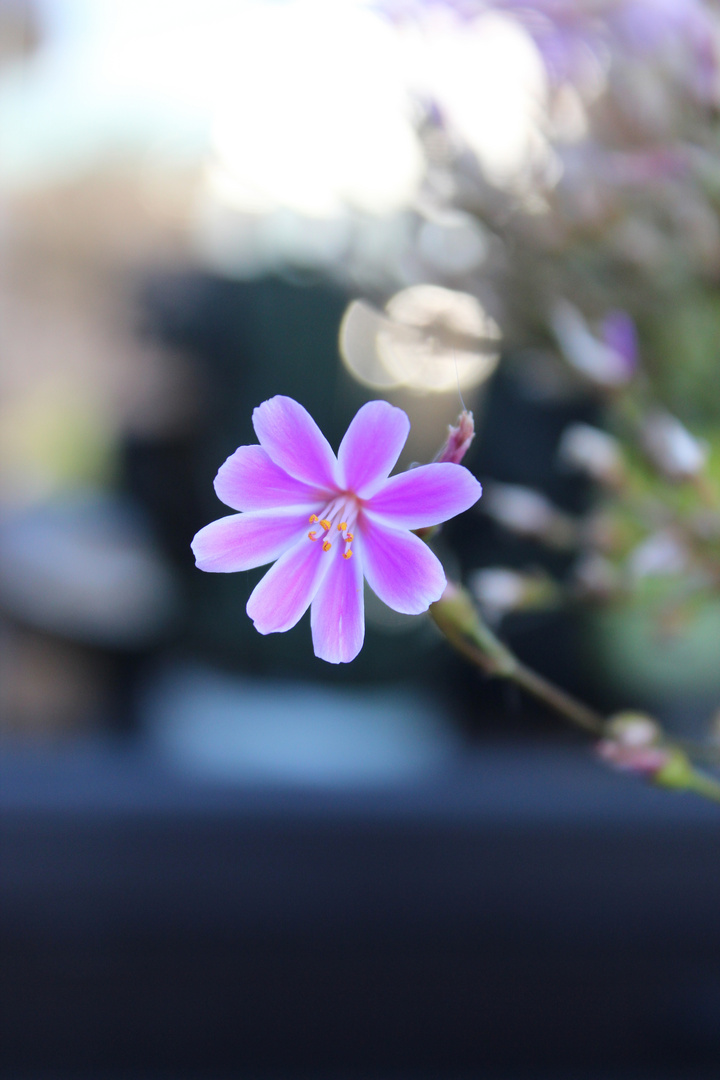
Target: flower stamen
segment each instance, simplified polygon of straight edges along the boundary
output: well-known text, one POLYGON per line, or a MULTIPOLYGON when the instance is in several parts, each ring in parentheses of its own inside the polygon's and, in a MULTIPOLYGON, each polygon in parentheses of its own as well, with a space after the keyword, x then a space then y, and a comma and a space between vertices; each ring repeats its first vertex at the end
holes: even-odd
MULTIPOLYGON (((309 518, 312 524, 318 523, 326 534, 335 529, 340 533, 341 541, 344 545, 343 558, 347 561, 352 555, 350 545, 354 539, 353 533, 347 530, 353 526, 358 514, 358 508, 353 497, 348 498, 348 493, 340 493, 323 508, 324 517, 314 514, 309 518)), ((319 536, 316 530, 307 534, 311 542, 319 539, 323 540, 322 547, 323 552, 328 552, 333 549, 329 537, 323 537, 322 532, 319 536)))

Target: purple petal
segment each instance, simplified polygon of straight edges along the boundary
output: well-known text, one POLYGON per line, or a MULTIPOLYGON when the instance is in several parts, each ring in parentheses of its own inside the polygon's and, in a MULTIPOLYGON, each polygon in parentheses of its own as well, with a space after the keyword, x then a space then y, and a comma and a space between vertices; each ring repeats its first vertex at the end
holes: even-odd
POLYGON ((603 321, 601 328, 601 335, 605 344, 615 351, 622 360, 629 376, 634 373, 638 365, 638 343, 637 332, 634 322, 629 314, 622 310, 613 310, 608 313, 603 321))
POLYGON ((463 512, 476 503, 482 492, 482 486, 465 467, 446 462, 425 465, 390 478, 368 502, 366 509, 372 517, 378 515, 393 528, 417 529, 439 524, 463 512))
POLYGON ((265 450, 259 445, 240 446, 224 463, 220 468, 214 482, 215 490, 222 502, 236 510, 243 511, 252 511, 285 506, 305 506, 309 514, 321 504, 326 502, 331 493, 326 489, 318 489, 293 478, 273 462, 265 450))
POLYGON ((377 484, 385 480, 396 463, 408 436, 411 425, 406 413, 384 401, 379 400, 366 403, 358 412, 352 421, 340 445, 338 456, 341 485, 361 497, 373 490, 377 484))
POLYGON ((195 536, 191 545, 196 558, 196 565, 203 571, 230 573, 254 568, 273 561, 297 541, 308 529, 308 520, 304 513, 284 513, 279 511, 273 514, 257 512, 230 515, 212 522, 200 530, 195 536))
POLYGON ((382 601, 395 611, 410 614, 418 614, 426 610, 431 603, 439 599, 446 587, 446 578, 441 563, 422 540, 410 532, 389 529, 364 517, 361 522, 361 547, 364 573, 371 588, 382 601))
POLYGON ((324 552, 320 541, 312 542, 305 537, 278 559, 257 585, 249 598, 246 610, 260 634, 288 631, 296 624, 311 604, 324 577, 331 565, 335 552, 324 552))
POLYGON ((294 478, 316 487, 336 489, 337 462, 330 446, 310 414, 296 400, 283 396, 276 396, 258 406, 253 413, 253 424, 260 443, 275 464, 294 478))
POLYGON ((346 663, 352 661, 362 648, 364 637, 364 604, 362 562, 357 548, 350 559, 344 559, 338 551, 312 603, 311 610, 311 624, 314 652, 317 657, 331 663, 346 663))

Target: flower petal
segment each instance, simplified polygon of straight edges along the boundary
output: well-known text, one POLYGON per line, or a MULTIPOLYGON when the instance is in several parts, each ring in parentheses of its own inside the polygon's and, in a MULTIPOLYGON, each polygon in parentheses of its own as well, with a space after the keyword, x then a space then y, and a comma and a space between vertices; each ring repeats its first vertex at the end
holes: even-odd
POLYGON ((292 512, 254 512, 229 515, 212 522, 200 530, 195 536, 191 545, 196 558, 196 566, 205 571, 229 573, 250 569, 274 561, 290 546, 294 545, 308 528, 307 517, 296 510, 292 512))
POLYGON ((284 553, 263 577, 253 591, 248 601, 246 611, 260 634, 288 631, 297 623, 310 605, 333 560, 330 553, 324 552, 320 541, 314 543, 304 537, 293 547, 284 553))
POLYGON ((338 454, 341 485, 361 497, 375 489, 378 484, 385 480, 396 463, 406 441, 410 428, 409 418, 404 411, 383 400, 367 402, 358 412, 352 421, 341 443, 338 454))
POLYGON ((361 650, 364 639, 364 601, 362 564, 359 552, 355 549, 351 558, 345 560, 339 550, 336 555, 311 605, 311 624, 314 652, 317 657, 331 663, 346 663, 352 661, 361 650))
POLYGON ((360 523, 361 547, 364 573, 371 588, 382 601, 394 610, 408 614, 418 614, 426 610, 431 603, 439 599, 446 587, 446 578, 441 563, 422 540, 410 532, 390 529, 363 515, 360 523))
POLYGON ((240 446, 224 463, 220 468, 214 482, 215 490, 222 502, 236 510, 249 511, 288 506, 306 506, 309 513, 321 503, 326 502, 331 493, 326 489, 314 487, 295 479, 274 463, 266 451, 259 445, 240 446))
POLYGON ((273 461, 293 478, 323 488, 336 489, 337 462, 331 447, 310 414, 294 399, 278 395, 263 403, 253 411, 253 424, 260 443, 273 461))
POLYGON ((422 466, 390 478, 370 500, 366 509, 373 515, 380 515, 391 527, 413 529, 428 527, 441 523, 468 509, 479 499, 483 488, 467 468, 453 463, 436 463, 422 466))

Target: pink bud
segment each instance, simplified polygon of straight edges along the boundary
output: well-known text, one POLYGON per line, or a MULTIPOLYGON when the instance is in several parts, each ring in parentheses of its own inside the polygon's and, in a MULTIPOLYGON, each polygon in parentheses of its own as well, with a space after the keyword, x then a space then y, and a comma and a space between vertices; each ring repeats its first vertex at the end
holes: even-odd
POLYGON ((609 735, 597 744, 596 751, 601 758, 619 770, 633 772, 653 779, 670 762, 673 752, 661 744, 661 730, 652 718, 640 713, 626 712, 612 717, 608 724, 609 735))
POLYGON ((435 458, 435 462, 447 462, 460 464, 475 436, 473 413, 465 410, 458 417, 456 426, 449 425, 447 441, 435 458))
POLYGON ((652 778, 667 764, 671 756, 668 750, 659 746, 636 747, 624 745, 620 742, 612 739, 605 739, 597 744, 596 750, 599 756, 618 770, 632 772, 652 778))

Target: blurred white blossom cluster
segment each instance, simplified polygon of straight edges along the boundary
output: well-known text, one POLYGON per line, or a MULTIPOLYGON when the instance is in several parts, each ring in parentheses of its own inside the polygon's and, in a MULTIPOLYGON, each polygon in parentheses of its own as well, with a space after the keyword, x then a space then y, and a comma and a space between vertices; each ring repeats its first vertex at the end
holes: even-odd
MULTIPOLYGON (((418 59, 416 90, 417 126, 425 158, 424 176, 406 225, 401 291, 373 297, 376 335, 385 335, 386 350, 422 356, 422 363, 455 356, 459 383, 478 384, 490 375, 499 357, 539 401, 581 402, 578 415, 595 420, 569 423, 558 441, 553 467, 559 475, 583 475, 594 495, 586 512, 571 514, 528 485, 486 480, 482 511, 504 531, 566 556, 567 573, 551 576, 546 570, 479 566, 470 583, 487 617, 498 623, 508 612, 586 601, 623 607, 648 602, 661 632, 680 632, 702 605, 720 596, 720 288, 720 6, 706 0, 384 0, 376 4, 418 59), (423 323, 423 290, 435 289, 427 318, 423 323), (416 298, 411 320, 407 312, 397 297, 416 298), (474 355, 486 363, 474 369, 467 359, 474 355)), ((352 329, 361 317, 356 303, 348 314, 341 343, 352 368, 352 329)))

